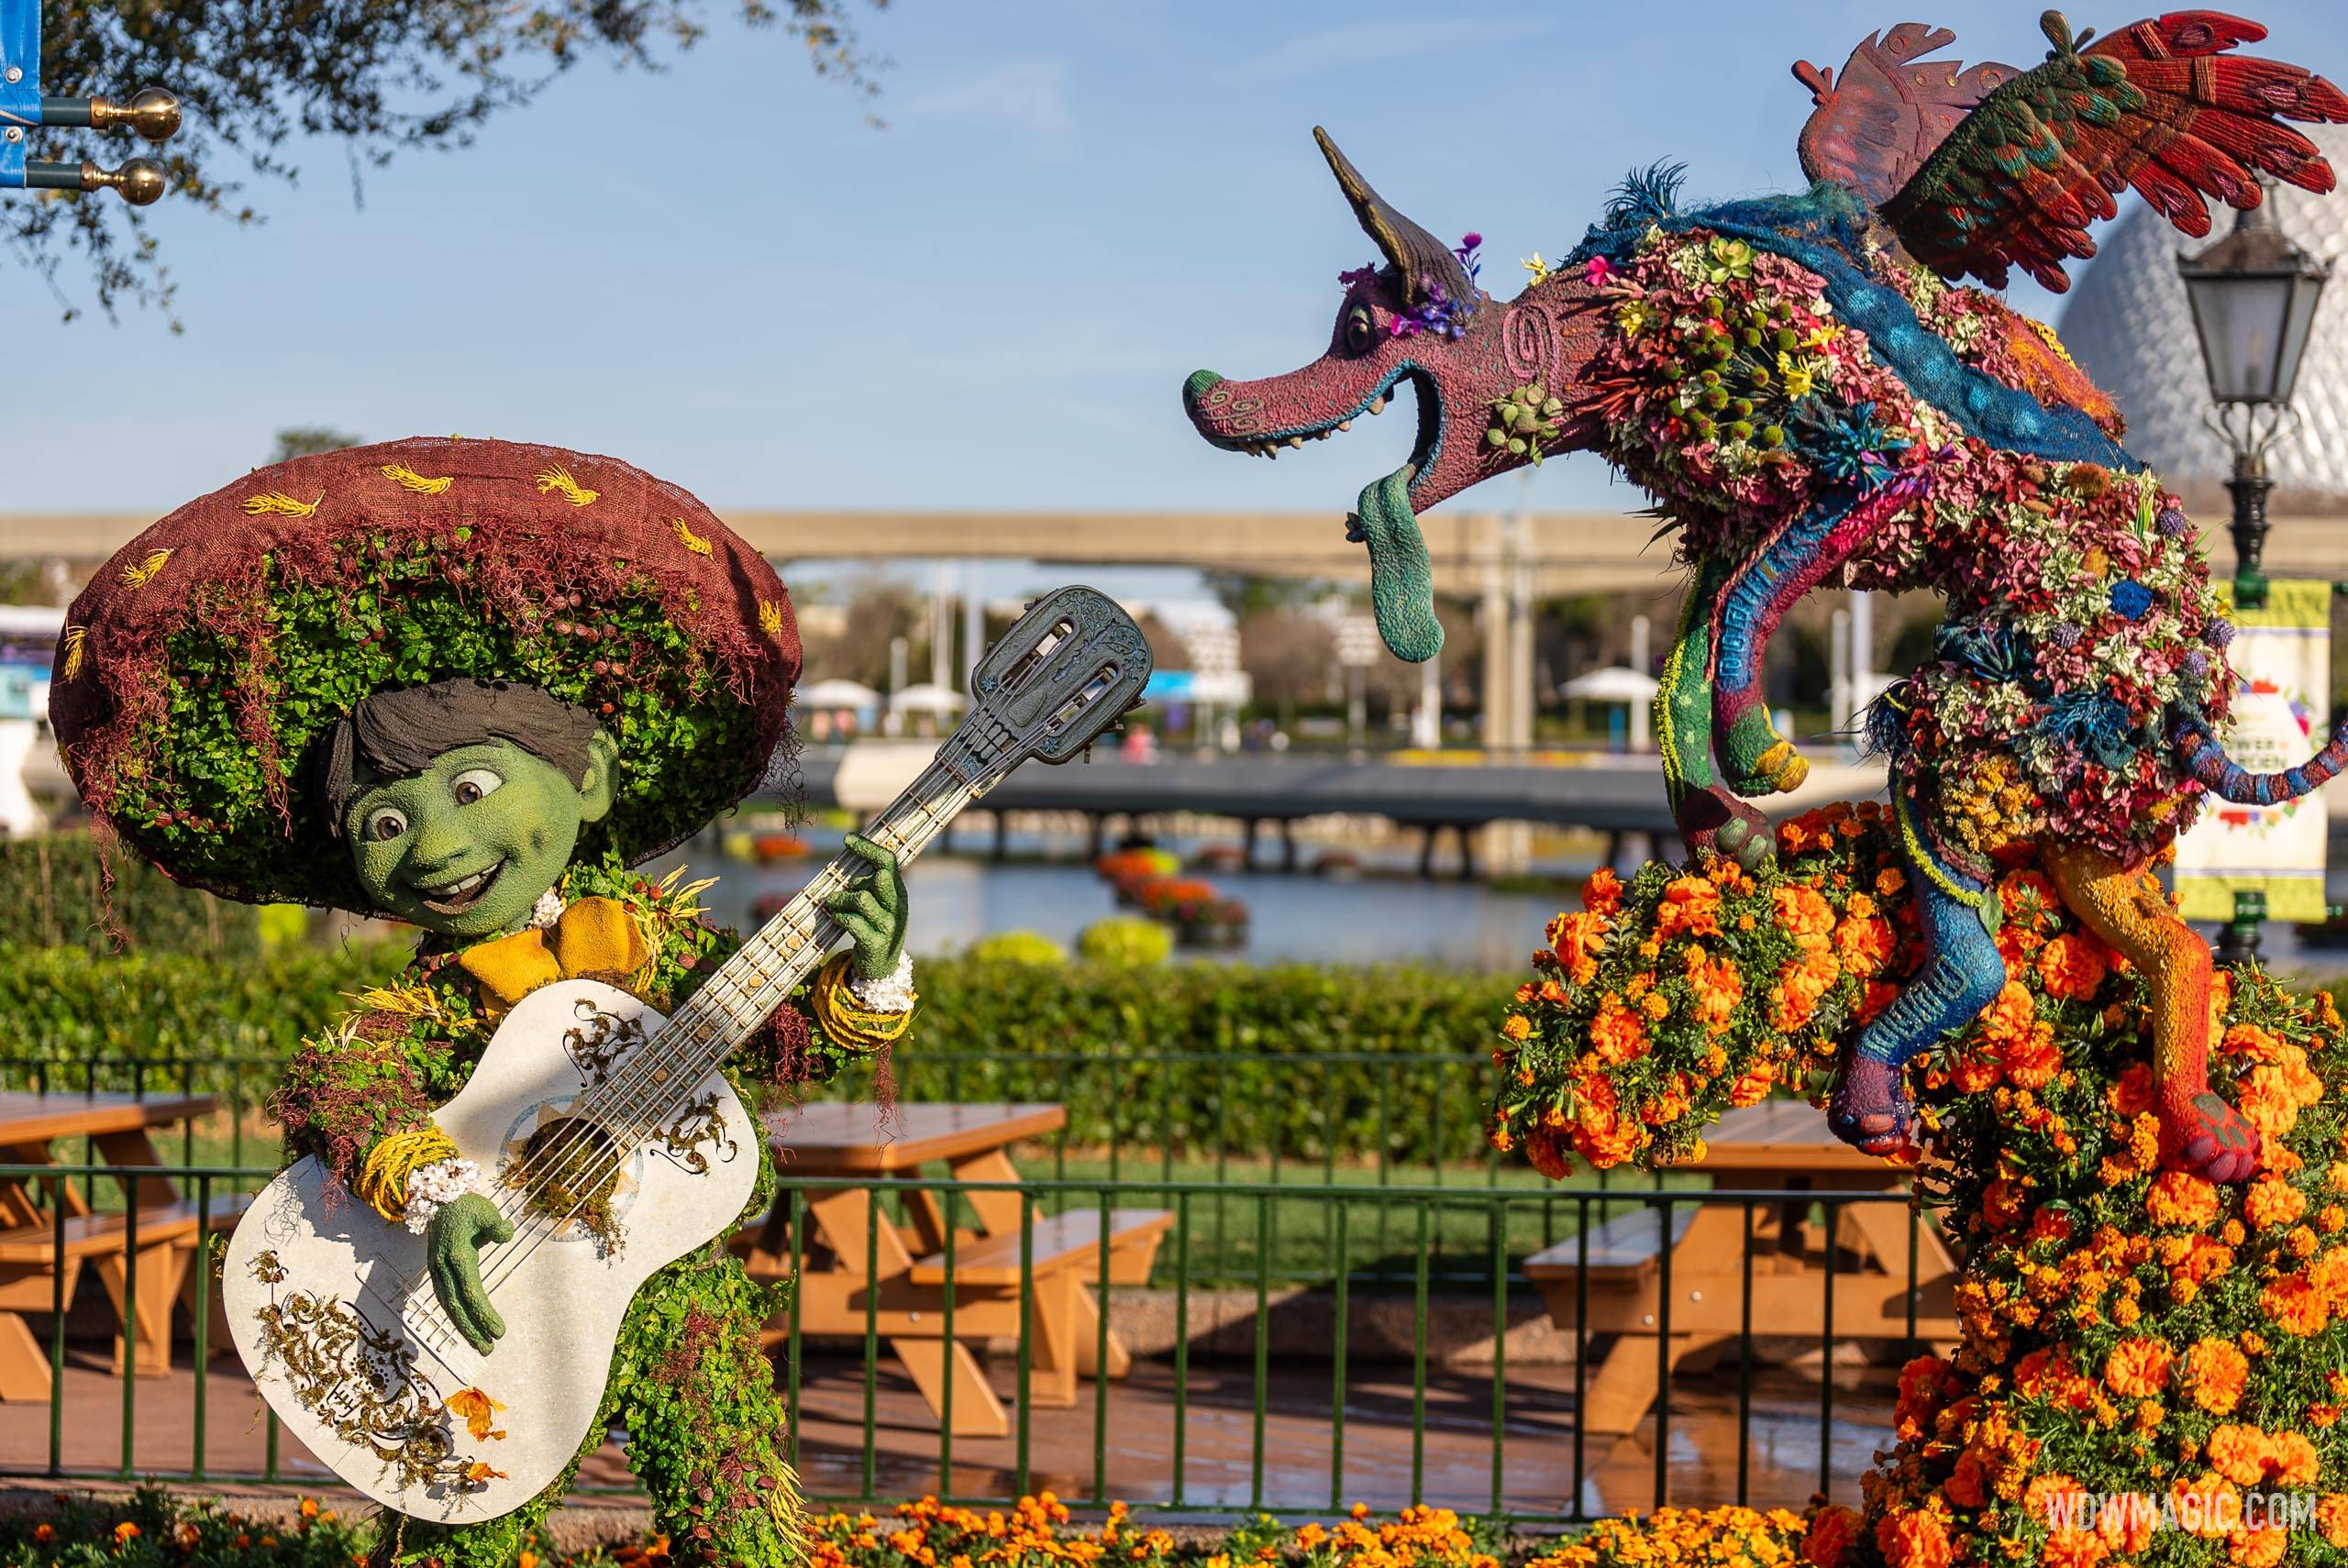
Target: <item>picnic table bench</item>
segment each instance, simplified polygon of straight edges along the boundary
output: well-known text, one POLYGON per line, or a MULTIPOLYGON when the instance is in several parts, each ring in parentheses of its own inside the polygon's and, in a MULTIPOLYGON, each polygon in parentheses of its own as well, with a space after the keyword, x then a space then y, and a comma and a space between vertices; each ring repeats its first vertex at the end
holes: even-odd
MULTIPOLYGON (((71 1304, 85 1266, 94 1269, 119 1323, 136 1323, 136 1371, 142 1375, 164 1376, 171 1372, 174 1303, 193 1297, 194 1265, 208 1232, 231 1228, 250 1200, 242 1196, 216 1197, 205 1214, 181 1198, 168 1178, 132 1174, 163 1163, 151 1139, 152 1130, 201 1117, 215 1109, 210 1095, 141 1097, 116 1094, 0 1092, 0 1165, 52 1165, 50 1144, 59 1139, 87 1138, 96 1161, 121 1167, 138 1207, 134 1243, 128 1210, 93 1211, 83 1189, 72 1182, 0 1181, 0 1401, 47 1400, 51 1390, 49 1354, 22 1315, 71 1304), (38 1198, 49 1192, 58 1207, 45 1211, 38 1198)), ((114 1368, 123 1370, 123 1335, 117 1332, 114 1368)))
POLYGON ((1784 1192, 1784 1201, 1755 1204, 1747 1315, 1745 1206, 1684 1196, 1675 1202, 1645 1201, 1632 1188, 1621 1199, 1641 1206, 1592 1226, 1586 1242, 1572 1237, 1528 1258, 1524 1269, 1557 1326, 1590 1335, 1581 1424, 1589 1434, 1618 1437, 1634 1430, 1656 1403, 1664 1375, 1738 1343, 1749 1324, 1755 1336, 1824 1335, 1826 1271, 1834 1268, 1833 1334, 1837 1342, 1894 1342, 1911 1338, 1910 1254, 1915 1259, 1913 1337, 1929 1342, 1957 1338, 1953 1301, 1957 1261, 1940 1233, 1900 1204, 1874 1202, 1832 1205, 1825 1226, 1810 1223, 1811 1195, 1828 1192, 1903 1192, 1906 1173, 1834 1140, 1819 1111, 1800 1102, 1772 1101, 1728 1112, 1707 1136, 1708 1154, 1693 1169, 1734 1190, 1784 1192), (1665 1216, 1669 1225, 1669 1342, 1660 1359, 1655 1341, 1664 1326, 1665 1216))
MULTIPOLYGON (((981 1371, 970 1343, 1021 1335, 1023 1275, 1032 1282, 1024 1312, 1030 1331, 1030 1400, 1039 1408, 1073 1407, 1079 1377, 1093 1375, 1102 1341, 1096 1286, 1146 1282, 1160 1242, 1176 1217, 1165 1210, 1117 1209, 1109 1212, 1103 1271, 1102 1216, 1096 1208, 1028 1217, 1021 1193, 1004 1190, 903 1190, 903 1225, 881 1214, 880 1198, 924 1165, 943 1162, 958 1182, 1016 1183, 1009 1146, 1064 1126, 1065 1108, 1049 1103, 903 1104, 886 1132, 871 1106, 826 1103, 771 1113, 765 1119, 786 1189, 796 1177, 857 1177, 858 1185, 809 1190, 795 1305, 802 1334, 863 1336, 869 1309, 874 1326, 942 1420, 950 1398, 954 1435, 1002 1436, 1010 1431, 1010 1418, 981 1371), (949 1270, 947 1196, 968 1207, 978 1224, 954 1227, 949 1270), (946 1339, 944 1310, 949 1279, 955 1301, 954 1340, 946 1339), (1022 1217, 1031 1218, 1023 1269, 1022 1217)), ((755 1277, 786 1278, 791 1269, 790 1203, 780 1200, 761 1225, 742 1231, 734 1243, 755 1277)), ((1123 1378, 1131 1365, 1126 1349, 1113 1332, 1106 1337, 1105 1376, 1123 1378)), ((787 1320, 768 1328, 770 1345, 789 1335, 787 1320)))

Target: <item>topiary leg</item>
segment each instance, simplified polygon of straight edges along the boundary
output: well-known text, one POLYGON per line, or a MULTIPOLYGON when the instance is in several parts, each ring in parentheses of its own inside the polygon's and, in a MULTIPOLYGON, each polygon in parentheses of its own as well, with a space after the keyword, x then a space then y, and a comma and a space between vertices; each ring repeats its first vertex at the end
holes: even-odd
POLYGON ((1713 758, 1713 704, 1709 668, 1711 604, 1728 573, 1715 562, 1705 567, 1685 598, 1675 643, 1666 661, 1654 705, 1655 727, 1674 821, 1690 855, 1721 853, 1755 870, 1774 855, 1775 838, 1763 814, 1736 798, 1718 781, 1713 758))
POLYGON ((1899 817, 1905 870, 1922 921, 1928 954, 1923 967, 1862 1031, 1845 1063, 1830 1108, 1830 1124, 1840 1138, 1874 1155, 1893 1156, 1910 1143, 1910 1107, 1903 1085, 1903 1068, 1917 1054, 1976 1020, 1998 996, 2005 982, 2005 966, 1992 933, 1997 910, 1993 889, 1940 859, 1909 817, 1906 801, 1895 778, 1894 800, 1899 817))
POLYGON ((2163 1164, 2221 1182, 2245 1181, 2257 1167, 2258 1132, 2239 1112, 2209 1089, 2207 1069, 2211 1026, 2211 958, 2207 943, 2183 922, 2145 873, 2128 870, 2110 856, 2082 847, 2058 845, 2046 848, 2043 860, 2063 902, 2090 929, 2121 954, 2145 976, 2153 993, 2154 1055, 2163 1164))
POLYGON ((775 1308, 775 1293, 750 1281, 739 1262, 715 1245, 656 1274, 639 1292, 624 1326, 614 1366, 613 1389, 619 1416, 627 1429, 629 1462, 649 1494, 658 1525, 670 1538, 670 1555, 678 1562, 740 1568, 793 1568, 804 1562, 796 1480, 780 1452, 788 1431, 785 1408, 761 1342, 761 1331, 775 1308))

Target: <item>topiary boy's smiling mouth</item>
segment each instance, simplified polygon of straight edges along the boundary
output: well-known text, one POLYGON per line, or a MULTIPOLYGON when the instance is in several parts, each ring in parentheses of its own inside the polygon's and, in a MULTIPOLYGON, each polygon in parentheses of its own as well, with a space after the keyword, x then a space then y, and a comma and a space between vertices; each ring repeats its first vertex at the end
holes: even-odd
POLYGON ((418 898, 427 909, 443 915, 455 915, 471 909, 485 897, 510 862, 503 859, 485 869, 449 882, 428 887, 419 884, 412 884, 418 898))

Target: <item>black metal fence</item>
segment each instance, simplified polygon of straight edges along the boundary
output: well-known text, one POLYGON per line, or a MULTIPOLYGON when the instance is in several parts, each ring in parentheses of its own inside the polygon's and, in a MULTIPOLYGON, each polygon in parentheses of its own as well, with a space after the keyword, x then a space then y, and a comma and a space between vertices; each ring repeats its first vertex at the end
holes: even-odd
MULTIPOLYGON (((1859 1342, 1896 1360, 1938 1330, 1919 1262, 1928 1220, 1898 1194, 1159 1180, 799 1179, 781 1197, 753 1264, 804 1282, 770 1331, 791 1417, 791 1448, 813 1497, 869 1503, 922 1493, 986 1506, 1049 1485, 1069 1500, 1207 1515, 1425 1502, 1542 1524, 1678 1502, 1799 1503, 1814 1491, 1853 1501, 1858 1470, 1882 1433, 1887 1380, 1837 1353, 1859 1342), (898 1369, 893 1345, 932 1343, 972 1379, 946 1375, 932 1405, 898 1369), (880 1220, 845 1232, 826 1217, 827 1198, 862 1189, 880 1220), (926 1215, 936 1253, 922 1274, 890 1263, 926 1215), (1634 1421, 1599 1419, 1607 1402, 1642 1386, 1661 1394, 1634 1421), (957 1399, 1001 1408, 1002 1430, 974 1434, 957 1417, 957 1399), (1511 1343, 1530 1331, 1551 1337, 1543 1365, 1522 1364, 1511 1343), (1735 1258, 1689 1250, 1697 1235, 1743 1237, 1735 1258), (1372 1308, 1409 1329, 1364 1343, 1372 1308), (1434 1340, 1474 1322, 1470 1357, 1434 1340), (1717 1355, 1722 1369, 1699 1376, 1686 1369, 1691 1349, 1717 1355), (1127 1351, 1120 1341, 1147 1321, 1157 1338, 1127 1351), (1881 1240, 1906 1225, 1906 1257, 1881 1240)), ((216 1289, 205 1239, 272 1173, 263 1166, 216 1163, 129 1171, 108 1165, 0 1166, 0 1187, 38 1211, 0 1239, 13 1278, 0 1328, 38 1347, 47 1364, 45 1422, 0 1423, 0 1474, 327 1485, 333 1479, 258 1408, 232 1357, 217 1360, 216 1289), (122 1375, 142 1364, 140 1291, 166 1287, 174 1247, 195 1261, 180 1274, 187 1363, 168 1377, 122 1375), (112 1299, 70 1298, 83 1264, 108 1273, 112 1299)), ((604 1462, 581 1485, 625 1487, 625 1472, 604 1462)))

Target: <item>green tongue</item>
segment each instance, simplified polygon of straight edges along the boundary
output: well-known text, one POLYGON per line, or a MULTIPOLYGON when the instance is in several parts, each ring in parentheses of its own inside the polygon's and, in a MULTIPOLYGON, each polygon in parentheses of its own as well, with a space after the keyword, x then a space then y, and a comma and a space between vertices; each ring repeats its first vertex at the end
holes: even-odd
POLYGON ((1384 643, 1396 657, 1408 662, 1423 662, 1438 654, 1444 640, 1442 626, 1434 613, 1430 558, 1406 491, 1414 471, 1408 463, 1395 472, 1368 485, 1361 493, 1352 532, 1367 543, 1371 563, 1371 595, 1377 624, 1384 643))

